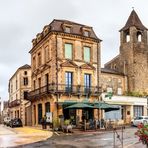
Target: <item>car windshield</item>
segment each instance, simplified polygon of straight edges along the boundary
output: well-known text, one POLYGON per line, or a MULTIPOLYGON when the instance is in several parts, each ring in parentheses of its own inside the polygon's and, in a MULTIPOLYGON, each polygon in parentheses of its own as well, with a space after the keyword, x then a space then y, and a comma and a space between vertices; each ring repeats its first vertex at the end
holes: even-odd
POLYGON ((139 120, 143 119, 143 117, 138 117, 139 120))

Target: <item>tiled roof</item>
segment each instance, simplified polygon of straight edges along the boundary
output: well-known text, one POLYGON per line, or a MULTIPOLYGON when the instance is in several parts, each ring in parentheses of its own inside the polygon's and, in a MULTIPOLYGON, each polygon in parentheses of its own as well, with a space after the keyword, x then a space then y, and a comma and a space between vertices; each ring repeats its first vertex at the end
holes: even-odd
POLYGON ((72 25, 71 35, 72 34, 79 35, 83 36, 82 29, 82 28, 86 28, 90 29, 90 33, 89 37, 92 38, 101 40, 96 36, 95 32, 94 32, 92 27, 81 24, 76 23, 71 21, 65 20, 60 20, 54 19, 50 25, 51 27, 51 31, 55 31, 64 32, 62 26, 64 24, 72 25))
POLYGON ((111 74, 124 75, 124 74, 114 70, 105 68, 101 68, 101 73, 107 73, 111 74))
POLYGON ((144 30, 148 30, 142 23, 137 14, 135 11, 136 10, 133 10, 130 15, 125 25, 120 31, 123 31, 128 29, 133 26, 134 26, 139 29, 144 30))
POLYGON ((31 66, 27 64, 24 65, 18 68, 19 69, 27 69, 31 68, 31 66))

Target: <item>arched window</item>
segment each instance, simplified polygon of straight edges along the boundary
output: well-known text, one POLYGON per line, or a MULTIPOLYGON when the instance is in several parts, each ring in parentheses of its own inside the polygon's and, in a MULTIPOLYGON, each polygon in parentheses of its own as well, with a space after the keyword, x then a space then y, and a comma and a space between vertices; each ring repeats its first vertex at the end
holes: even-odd
POLYGON ((130 40, 130 36, 128 31, 126 34, 126 42, 129 42, 130 40))
POLYGON ((141 32, 137 32, 137 41, 140 42, 142 41, 142 33, 141 32))

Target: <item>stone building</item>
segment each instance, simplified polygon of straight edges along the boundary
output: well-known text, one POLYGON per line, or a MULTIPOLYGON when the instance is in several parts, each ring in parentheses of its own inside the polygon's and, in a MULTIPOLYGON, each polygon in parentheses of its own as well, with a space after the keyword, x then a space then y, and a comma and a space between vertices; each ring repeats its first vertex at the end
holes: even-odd
MULTIPOLYGON (((31 91, 28 96, 28 98, 32 103, 32 113, 33 125, 37 125, 40 124, 41 118, 48 112, 52 112, 54 120, 57 117, 62 116, 66 119, 70 118, 70 113, 75 119, 77 115, 80 116, 83 114, 82 111, 68 110, 64 109, 64 103, 68 102, 77 101, 81 101, 85 99, 89 99, 91 101, 98 98, 99 94, 100 96, 99 89, 100 62, 100 44, 101 40, 97 37, 92 27, 80 24, 65 20, 53 20, 50 24, 44 27, 42 32, 37 34, 36 38, 32 40, 33 46, 30 52, 31 56, 32 78, 32 84, 31 91)), ((96 112, 91 112, 91 117, 98 116, 96 112)))
POLYGON ((8 103, 8 101, 3 101, 3 105, 2 116, 1 114, 2 118, 2 122, 3 121, 5 117, 9 117, 10 115, 8 103))
MULTIPOLYGON (((101 76, 100 85, 102 86, 103 92, 112 92, 113 94, 112 98, 110 99, 105 97, 105 93, 102 94, 102 97, 105 102, 112 104, 116 104, 121 106, 121 119, 126 123, 130 123, 131 119, 136 116, 147 115, 147 100, 145 96, 148 95, 148 47, 147 28, 143 25, 135 11, 133 10, 130 15, 125 25, 120 31, 120 50, 119 55, 118 55, 110 61, 105 64, 105 68, 101 68, 101 76), (130 93, 140 95, 144 97, 142 97, 126 96, 132 94, 130 93)), ((110 114, 110 119, 111 117, 111 113, 107 113, 110 114)))
POLYGON ((130 92, 138 92, 144 95, 148 94, 148 37, 147 39, 148 34, 147 31, 148 29, 143 25, 136 12, 133 10, 130 15, 125 25, 121 30, 120 28, 120 51, 119 55, 107 63, 105 64, 105 68, 110 69, 112 69, 118 72, 122 73, 127 76, 127 91, 130 92))
POLYGON ((26 111, 26 107, 27 107, 29 102, 30 101, 26 100, 28 91, 32 90, 31 89, 31 68, 30 66, 26 64, 17 69, 17 70, 10 79, 9 82, 9 101, 10 117, 11 119, 16 118, 21 118, 23 125, 27 125, 28 122, 31 122, 31 111, 27 113, 26 111), (29 121, 26 120, 28 119, 29 121))
POLYGON ((126 90, 127 92, 127 77, 122 73, 120 73, 114 70, 105 68, 101 68, 100 83, 101 89, 102 87, 102 92, 112 92, 113 94, 122 95, 123 95, 126 90))

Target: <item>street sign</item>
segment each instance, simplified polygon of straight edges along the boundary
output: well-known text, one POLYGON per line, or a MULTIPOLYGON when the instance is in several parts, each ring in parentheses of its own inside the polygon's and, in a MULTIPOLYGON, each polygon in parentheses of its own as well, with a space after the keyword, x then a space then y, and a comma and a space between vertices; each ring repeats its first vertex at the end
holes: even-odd
POLYGON ((104 98, 109 97, 109 99, 111 99, 113 95, 113 93, 112 92, 108 92, 105 96, 106 97, 104 98))

